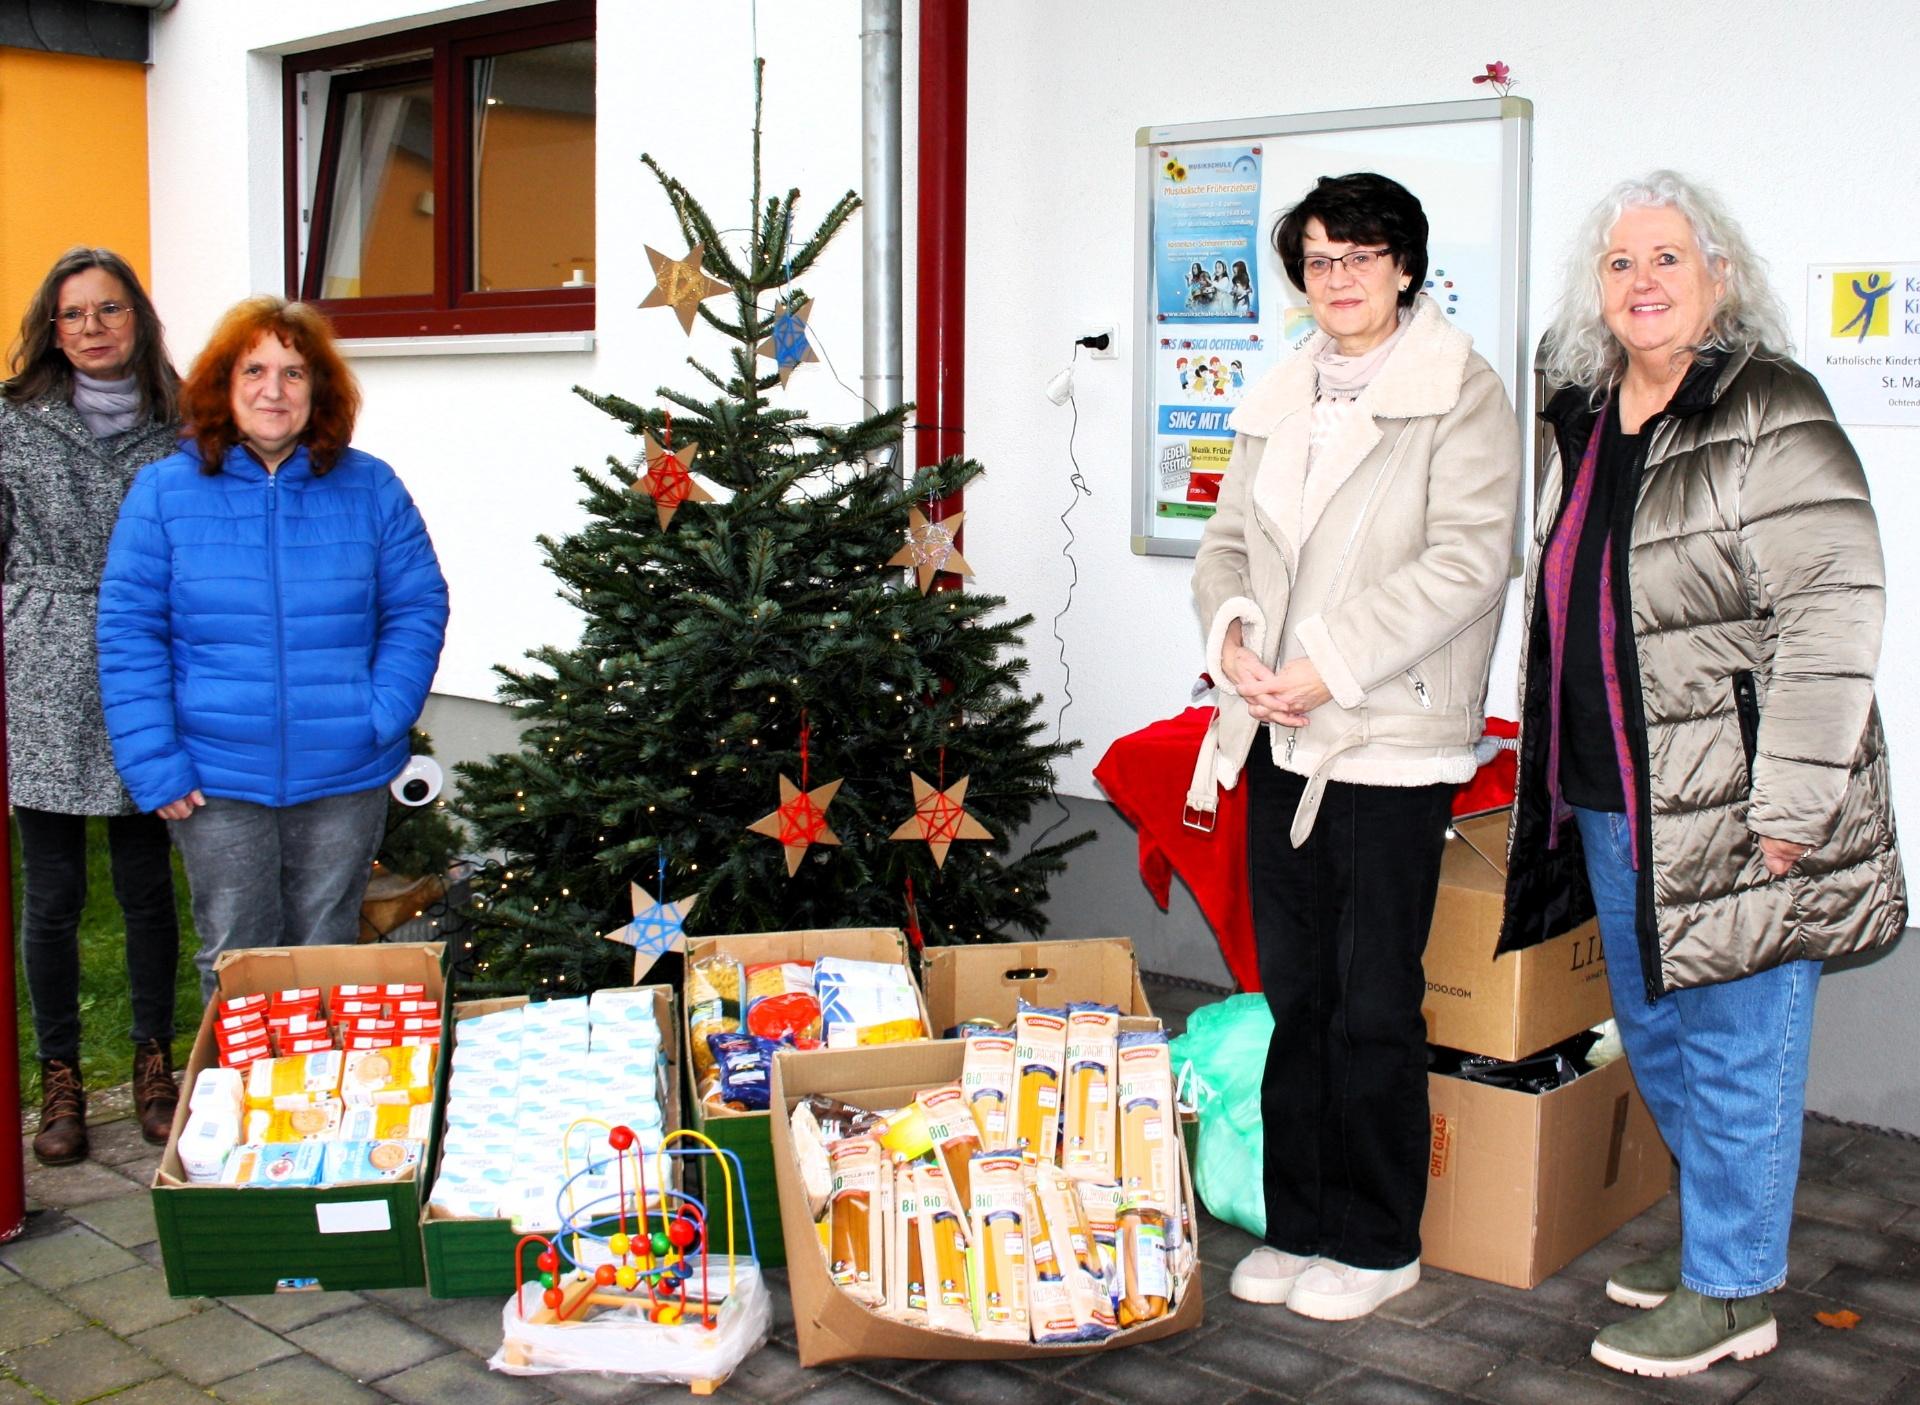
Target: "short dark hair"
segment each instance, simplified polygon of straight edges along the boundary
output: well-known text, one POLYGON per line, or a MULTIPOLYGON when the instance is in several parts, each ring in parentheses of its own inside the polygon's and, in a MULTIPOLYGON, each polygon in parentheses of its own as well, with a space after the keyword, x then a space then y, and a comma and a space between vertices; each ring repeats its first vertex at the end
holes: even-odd
POLYGON ((0 390, 8 400, 26 404, 52 395, 70 401, 74 384, 72 367, 57 341, 53 321, 62 287, 68 278, 95 268, 117 279, 124 286, 134 313, 135 339, 126 373, 136 380, 143 411, 158 423, 177 423, 179 377, 166 353, 163 328, 153 304, 129 262, 105 248, 75 246, 60 256, 40 283, 23 316, 18 341, 10 360, 11 378, 0 390))
POLYGON ((1273 228, 1272 243, 1292 284, 1305 292, 1302 242, 1308 221, 1318 218, 1328 239, 1365 245, 1385 245, 1411 281, 1397 298, 1401 307, 1409 306, 1423 287, 1428 266, 1428 221, 1418 200, 1398 182, 1374 172, 1356 172, 1337 177, 1320 176, 1314 188, 1282 215, 1273 228))

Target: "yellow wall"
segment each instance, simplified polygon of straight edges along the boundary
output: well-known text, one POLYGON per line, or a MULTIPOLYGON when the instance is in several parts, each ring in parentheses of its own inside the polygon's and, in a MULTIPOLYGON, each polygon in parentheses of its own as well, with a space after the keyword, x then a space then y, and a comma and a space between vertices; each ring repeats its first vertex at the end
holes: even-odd
POLYGON ((150 278, 146 68, 143 64, 0 47, 0 344, 11 352, 25 305, 56 256, 75 244, 104 245, 125 257, 144 281, 150 278))

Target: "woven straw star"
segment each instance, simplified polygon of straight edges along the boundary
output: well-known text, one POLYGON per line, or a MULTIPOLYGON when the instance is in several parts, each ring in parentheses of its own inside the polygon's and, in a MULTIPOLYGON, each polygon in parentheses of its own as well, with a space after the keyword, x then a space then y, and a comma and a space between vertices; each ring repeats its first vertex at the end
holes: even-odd
POLYGON ((673 260, 649 246, 643 246, 653 268, 657 284, 639 306, 643 308, 669 306, 673 308, 687 334, 691 334, 698 304, 703 300, 732 290, 730 285, 710 277, 703 272, 704 244, 695 244, 683 259, 673 260))

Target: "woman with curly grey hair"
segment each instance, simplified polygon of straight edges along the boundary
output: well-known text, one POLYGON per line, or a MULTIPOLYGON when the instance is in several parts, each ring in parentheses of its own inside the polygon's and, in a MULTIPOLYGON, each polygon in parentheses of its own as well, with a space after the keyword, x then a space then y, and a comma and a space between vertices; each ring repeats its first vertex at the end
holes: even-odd
POLYGON ((1611 191, 1584 224, 1546 352, 1550 399, 1528 582, 1521 681, 1522 731, 1502 952, 1533 945, 1597 914, 1617 1021, 1636 1081, 1680 1169, 1681 1244, 1616 1271, 1605 1287, 1612 1300, 1650 1312, 1602 1329, 1591 1354, 1615 1369, 1664 1378, 1772 1350, 1777 1330, 1764 1296, 1784 1282, 1819 961, 1892 942, 1906 925, 1906 891, 1894 833, 1886 753, 1872 687, 1884 615, 1883 553, 1862 467, 1814 377, 1786 356, 1785 318, 1760 262, 1716 197, 1666 170, 1611 191))

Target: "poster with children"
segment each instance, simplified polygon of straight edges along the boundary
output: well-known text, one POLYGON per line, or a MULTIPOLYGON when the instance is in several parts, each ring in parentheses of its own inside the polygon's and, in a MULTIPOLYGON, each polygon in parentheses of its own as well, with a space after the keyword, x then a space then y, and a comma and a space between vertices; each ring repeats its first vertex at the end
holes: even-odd
POLYGON ((1261 147, 1255 143, 1161 148, 1154 195, 1154 259, 1158 320, 1162 323, 1224 321, 1251 323, 1258 320, 1258 223, 1261 189, 1261 147))

